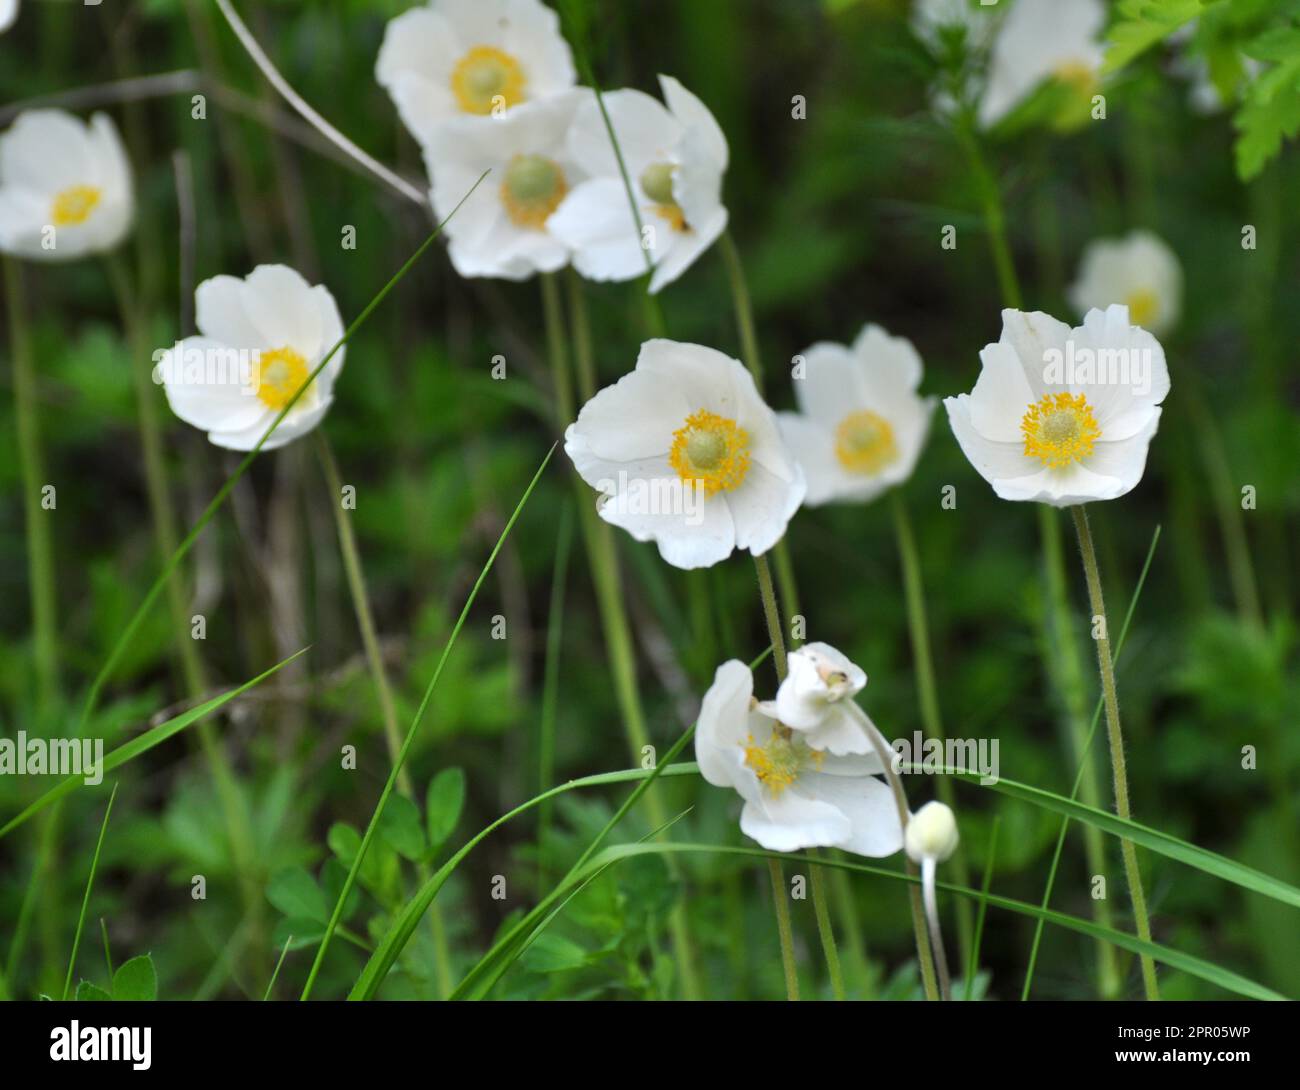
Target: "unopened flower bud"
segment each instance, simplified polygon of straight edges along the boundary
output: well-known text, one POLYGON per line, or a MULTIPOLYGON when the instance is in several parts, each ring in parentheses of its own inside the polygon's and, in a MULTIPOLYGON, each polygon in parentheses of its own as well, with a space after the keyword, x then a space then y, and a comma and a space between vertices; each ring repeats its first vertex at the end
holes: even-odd
POLYGON ((912 860, 919 863, 928 858, 942 863, 954 853, 959 841, 956 819, 950 807, 938 801, 931 801, 920 808, 908 821, 905 831, 905 850, 912 860))

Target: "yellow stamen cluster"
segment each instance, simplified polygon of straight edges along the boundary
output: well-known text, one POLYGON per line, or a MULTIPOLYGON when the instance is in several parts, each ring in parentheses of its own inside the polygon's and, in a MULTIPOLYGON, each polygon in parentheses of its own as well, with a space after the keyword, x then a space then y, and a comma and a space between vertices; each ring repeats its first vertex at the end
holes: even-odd
POLYGON ((51 223, 57 227, 83 224, 101 201, 102 189, 87 185, 76 185, 62 191, 54 199, 51 214, 51 223))
MULTIPOLYGON (((261 350, 254 372, 254 381, 258 398, 269 408, 277 412, 282 409, 309 377, 310 371, 303 356, 287 346, 269 350, 261 350)), ((297 404, 301 405, 304 399, 300 398, 297 404)))
POLYGON ((752 770, 762 785, 766 787, 777 797, 798 780, 800 773, 811 764, 814 770, 820 769, 825 757, 824 752, 812 749, 788 727, 777 725, 765 744, 759 746, 751 733, 744 744, 744 764, 752 770))
POLYGON ((1159 301, 1155 292, 1149 289, 1137 289, 1130 293, 1125 300, 1129 311, 1130 322, 1134 325, 1146 327, 1156 317, 1159 309, 1159 301))
POLYGON ((487 116, 499 102, 506 109, 526 100, 526 77, 519 63, 512 55, 494 47, 480 45, 472 48, 459 60, 451 75, 451 87, 460 107, 464 112, 487 116))
POLYGON ((867 475, 875 475, 897 459, 899 453, 890 424, 880 415, 869 410, 860 410, 845 417, 836 428, 834 446, 836 457, 844 468, 852 472, 867 475))
POLYGON ((1061 393, 1045 395, 1039 402, 1030 405, 1022 419, 1021 430, 1024 437, 1024 454, 1028 457, 1038 457, 1047 468, 1062 468, 1083 459, 1090 454, 1101 433, 1091 407, 1083 394, 1061 393))
POLYGON ((1098 85, 1098 80, 1095 70, 1081 61, 1067 61, 1057 66, 1053 74, 1058 81, 1069 87, 1082 97, 1090 96, 1096 89, 1098 85))
POLYGON ((749 435, 732 420, 703 409, 690 415, 681 427, 674 432, 668 460, 683 481, 699 484, 707 496, 735 489, 743 482, 750 466, 749 435))
POLYGON ((547 220, 563 200, 568 191, 567 181, 564 172, 557 163, 540 155, 518 154, 508 164, 500 190, 501 199, 509 217, 516 226, 533 230, 542 230, 547 220))

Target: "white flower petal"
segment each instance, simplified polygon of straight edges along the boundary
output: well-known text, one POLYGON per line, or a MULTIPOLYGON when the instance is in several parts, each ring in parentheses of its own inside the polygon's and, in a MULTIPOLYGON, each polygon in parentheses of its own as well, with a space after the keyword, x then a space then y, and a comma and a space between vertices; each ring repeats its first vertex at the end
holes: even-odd
POLYGON ((624 281, 642 275, 647 271, 646 256, 640 245, 639 236, 623 182, 612 176, 585 181, 571 191, 548 221, 548 229, 574 253, 573 263, 578 272, 587 279, 599 281, 624 281))
POLYGON ((698 132, 701 142, 701 148, 709 155, 719 172, 725 172, 729 164, 729 152, 724 133, 711 112, 700 99, 673 77, 660 74, 659 79, 664 99, 675 118, 684 128, 698 132))
POLYGON ((298 272, 284 265, 262 265, 255 268, 243 282, 240 288, 244 311, 262 336, 261 346, 269 348, 289 347, 310 361, 317 358, 321 347, 321 316, 320 305, 309 284, 298 272))
POLYGON ((813 773, 800 778, 798 787, 814 798, 835 807, 849 822, 850 830, 847 836, 834 845, 843 850, 867 857, 880 858, 894 854, 903 847, 903 833, 896 802, 891 789, 875 777, 855 778, 813 773))
POLYGON ((803 796, 796 787, 789 787, 776 797, 765 791, 755 798, 747 801, 743 809, 740 822, 742 831, 768 850, 787 852, 812 847, 839 845, 853 834, 853 827, 849 817, 834 804, 803 796))

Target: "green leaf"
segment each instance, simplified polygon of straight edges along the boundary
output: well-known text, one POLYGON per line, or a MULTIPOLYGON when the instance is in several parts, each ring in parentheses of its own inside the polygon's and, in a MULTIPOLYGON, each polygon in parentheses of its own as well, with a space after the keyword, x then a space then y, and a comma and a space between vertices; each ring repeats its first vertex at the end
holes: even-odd
POLYGON ((1280 151, 1284 139, 1291 139, 1300 129, 1300 58, 1278 66, 1256 80, 1249 90, 1247 100, 1234 118, 1234 125, 1239 134, 1235 147, 1236 165, 1239 176, 1244 182, 1254 178, 1280 151))
POLYGON ((391 798, 380 819, 379 830, 380 834, 390 846, 406 859, 413 861, 420 861, 425 856, 425 840, 418 808, 413 801, 402 795, 396 795, 391 798))
POLYGON ((429 846, 431 851, 438 850, 454 831, 460 819, 465 799, 465 778, 461 768, 448 768, 439 772, 429 784, 426 799, 426 817, 429 846))
POLYGON ((270 879, 266 891, 267 900, 286 917, 299 917, 324 923, 328 918, 328 906, 324 895, 311 875, 302 867, 291 867, 279 871, 270 879))
MULTIPOLYGON (((304 648, 237 688, 228 691, 147 731, 109 753, 103 759, 101 773, 105 775, 153 748, 217 710, 233 699, 259 684, 306 652, 304 648)), ((49 790, 0 828, 0 839, 47 806, 73 791, 84 782, 83 777, 72 775, 49 790)))
POLYGON ((1108 35, 1108 46, 1102 68, 1103 74, 1113 73, 1184 25, 1201 16, 1207 8, 1215 6, 1216 0, 1121 0, 1116 6, 1118 16, 1108 35))
POLYGON ((128 961, 118 968, 113 978, 112 997, 115 1001, 152 1001, 156 999, 157 989, 156 972, 150 955, 141 955, 128 961))
POLYGON ((537 973, 548 973, 574 970, 585 966, 589 959, 588 951, 576 942, 568 938, 547 933, 541 936, 523 955, 522 961, 526 968, 537 973))
POLYGON ((114 998, 110 993, 89 981, 82 979, 76 988, 75 999, 80 1002, 89 1001, 110 1001, 114 998))

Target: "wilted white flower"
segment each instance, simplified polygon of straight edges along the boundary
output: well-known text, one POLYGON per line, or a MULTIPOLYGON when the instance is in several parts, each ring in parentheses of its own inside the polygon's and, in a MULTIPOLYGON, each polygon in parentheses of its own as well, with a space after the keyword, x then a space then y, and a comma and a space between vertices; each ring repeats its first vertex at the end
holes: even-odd
POLYGON ((1001 340, 981 351, 982 370, 972 393, 944 399, 951 426, 965 455, 1003 499, 1037 501, 1063 506, 1119 497, 1134 488, 1143 474, 1150 440, 1154 436, 1170 383, 1163 350, 1152 334, 1130 324, 1127 307, 1117 305, 1089 312, 1076 329, 1044 313, 1004 310, 1001 340))
POLYGON ((422 143, 427 142, 440 122, 462 115, 500 117, 516 106, 571 89, 576 81, 571 52, 561 33, 557 15, 538 0, 430 0, 429 5, 409 10, 388 23, 376 67, 376 78, 390 93, 407 128, 422 143))
POLYGON ((745 664, 733 659, 719 667, 701 706, 695 740, 696 756, 702 775, 711 785, 734 788, 745 801, 740 821, 742 831, 770 851, 792 851, 809 847, 832 846, 864 856, 881 857, 896 853, 903 844, 899 816, 891 790, 875 776, 884 770, 874 752, 863 756, 838 756, 809 746, 807 736, 778 721, 753 700, 753 675, 745 664))
POLYGON ((1076 87, 1090 95, 1097 82, 1103 55, 1100 33, 1107 18, 1102 0, 1016 0, 999 28, 991 49, 987 86, 978 108, 979 123, 987 128, 1003 118, 1045 80, 1053 78, 1076 87))
POLYGON ((19 4, 19 0, 0 0, 0 33, 2 33, 10 28, 16 20, 18 14, 19 4))
POLYGON ((808 485, 807 504, 816 505, 834 501, 868 501, 910 477, 927 436, 936 398, 922 398, 916 393, 922 376, 922 361, 912 344, 904 338, 890 336, 879 326, 866 325, 852 346, 821 342, 801 353, 802 367, 793 383, 800 412, 778 414, 784 437, 806 474, 808 485))
POLYGON ((554 213, 570 190, 587 176, 566 150, 565 136, 579 102, 592 92, 578 89, 519 106, 501 120, 457 119, 440 126, 425 147, 425 158, 432 181, 431 201, 439 221, 447 218, 487 169, 492 172, 474 191, 446 225, 450 257, 459 275, 466 277, 496 277, 517 280, 561 268, 569 262, 569 247, 553 230, 554 213))
POLYGON ((130 164, 114 124, 106 114, 96 113, 88 124, 65 111, 40 108, 22 113, 0 138, 0 250, 21 257, 53 261, 66 260, 109 251, 118 245, 132 226, 134 207, 130 164))
POLYGON ((835 648, 825 643, 812 642, 790 653, 787 660, 787 675, 780 685, 775 702, 763 706, 769 714, 797 732, 810 747, 839 755, 868 753, 874 750, 869 736, 870 720, 853 698, 866 686, 866 673, 835 648))
POLYGON ((1080 315, 1118 303, 1127 305, 1131 322, 1161 337, 1174 326, 1181 312, 1182 272, 1176 255, 1164 241, 1149 231, 1135 230, 1125 238, 1093 241, 1085 249, 1078 278, 1069 290, 1069 299, 1080 315))
POLYGON ((565 449, 583 479, 600 492, 599 513, 603 519, 630 532, 638 541, 655 540, 665 561, 687 569, 717 564, 739 547, 760 555, 777 543, 805 493, 804 476, 781 437, 775 415, 760 396, 748 371, 737 361, 711 348, 659 339, 643 343, 635 369, 588 401, 565 434, 565 449))
MULTIPOLYGON (((335 300, 325 286, 312 286, 294 270, 282 265, 262 265, 244 279, 221 275, 202 282, 196 290, 196 322, 200 336, 187 338, 162 355, 159 371, 171 409, 184 421, 205 431, 214 445, 237 450, 251 450, 324 357, 342 337, 344 329, 335 300)), ((323 419, 332 401, 332 389, 343 365, 345 348, 341 346, 263 445, 264 450, 280 447, 307 433, 323 419)))
POLYGON ((910 816, 904 835, 904 844, 907 854, 914 862, 921 863, 928 859, 937 862, 945 862, 953 853, 960 841, 955 816, 950 807, 940 801, 931 801, 922 806, 918 811, 910 816))
POLYGON ((552 221, 552 229, 574 250, 574 265, 582 275, 595 280, 627 280, 645 272, 647 252, 655 266, 649 290, 654 293, 675 280, 724 232, 728 216, 721 199, 722 180, 728 165, 728 146, 721 129, 708 108, 673 77, 659 76, 666 107, 637 89, 605 93, 603 100, 627 168, 645 233, 643 246, 607 128, 593 96, 579 107, 568 137, 570 157, 591 177, 569 193, 552 221))

